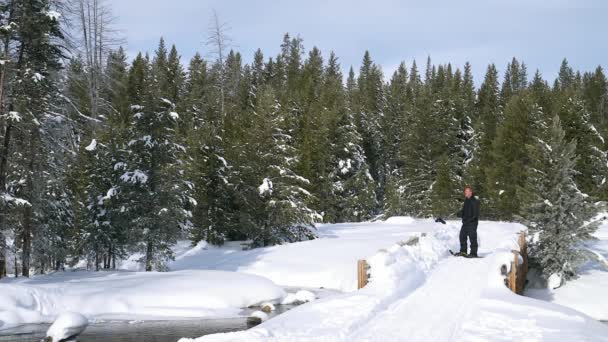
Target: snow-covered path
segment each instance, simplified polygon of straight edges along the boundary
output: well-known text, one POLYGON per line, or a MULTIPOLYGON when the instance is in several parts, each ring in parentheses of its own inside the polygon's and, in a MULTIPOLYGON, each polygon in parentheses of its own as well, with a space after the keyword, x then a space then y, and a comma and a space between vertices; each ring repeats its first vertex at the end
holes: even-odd
MULTIPOLYGON (((488 281, 488 275, 497 273, 496 255, 501 252, 505 257, 511 248, 515 247, 514 237, 520 227, 513 225, 506 229, 505 225, 481 225, 480 234, 484 242, 480 245, 479 254, 485 258, 471 259, 456 257, 448 257, 441 261, 432 271, 424 284, 411 294, 397 301, 386 310, 378 314, 366 324, 355 330, 350 336, 354 339, 374 341, 380 333, 387 340, 398 340, 406 335, 408 341, 451 341, 459 332, 463 321, 473 314, 476 309, 475 305, 480 299, 488 281)), ((457 229, 457 224, 452 226, 457 229)))
POLYGON ((448 256, 447 249, 458 247, 458 223, 452 222, 421 239, 417 247, 394 245, 368 259, 372 267, 372 282, 364 289, 339 296, 328 298, 302 306, 275 318, 253 329, 243 332, 205 336, 196 341, 434 341, 608 341, 608 328, 580 312, 549 303, 515 295, 505 288, 499 267, 512 261, 512 249, 517 249, 517 232, 524 227, 510 223, 483 222, 480 226, 480 259, 467 259, 448 256))
POLYGON ((386 339, 396 341, 407 335, 407 341, 450 341, 460 328, 463 319, 470 315, 482 291, 478 284, 485 282, 487 277, 483 270, 488 267, 488 263, 485 259, 469 260, 462 258, 450 258, 436 267, 423 286, 410 295, 398 301, 385 310, 376 315, 366 324, 358 328, 349 335, 354 339, 374 341, 379 335, 386 339))

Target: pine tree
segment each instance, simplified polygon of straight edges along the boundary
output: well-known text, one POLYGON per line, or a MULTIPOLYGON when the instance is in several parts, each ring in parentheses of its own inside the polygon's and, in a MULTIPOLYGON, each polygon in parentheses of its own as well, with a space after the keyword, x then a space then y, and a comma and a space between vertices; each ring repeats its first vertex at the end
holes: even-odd
POLYGON ((530 157, 526 150, 525 146, 530 143, 539 128, 538 126, 542 121, 543 116, 542 111, 538 105, 532 101, 529 95, 516 95, 510 100, 505 109, 505 120, 498 130, 496 138, 493 143, 492 158, 494 166, 488 170, 488 181, 486 185, 487 193, 495 207, 494 215, 502 219, 512 219, 514 215, 518 213, 524 196, 518 191, 526 181, 524 169, 530 161, 530 157))
POLYGON ((456 182, 448 155, 444 154, 438 161, 436 177, 431 190, 430 195, 432 199, 432 214, 437 217, 447 217, 456 212, 460 203, 458 199, 459 194, 458 189, 460 188, 456 182))
POLYGON ((522 213, 528 223, 530 232, 533 236, 533 241, 530 247, 530 254, 541 269, 543 277, 547 279, 551 276, 556 275, 563 281, 573 278, 577 272, 577 267, 583 258, 579 243, 591 238, 591 234, 596 230, 597 224, 588 222, 596 215, 597 209, 590 198, 579 190, 574 180, 576 173, 576 140, 567 140, 565 131, 561 127, 560 118, 557 116, 553 118, 551 126, 546 133, 537 135, 536 141, 527 146, 533 156, 527 169, 528 179, 526 190, 527 205, 522 208, 522 213))
MULTIPOLYGON (((472 185, 476 192, 482 196, 482 200, 487 197, 488 193, 486 187, 488 183, 488 171, 494 164, 492 157, 492 143, 496 137, 497 129, 503 118, 502 110, 499 100, 499 89, 498 74, 495 66, 492 63, 487 69, 484 80, 479 89, 477 99, 475 111, 476 116, 472 123, 473 128, 475 133, 468 142, 470 149, 471 156, 468 161, 466 173, 468 182, 472 185)), ((492 204, 487 202, 483 206, 489 210, 484 210, 486 217, 492 217, 492 204)))
POLYGON ((262 178, 258 189, 261 200, 262 213, 259 218, 259 224, 260 230, 257 236, 253 236, 253 245, 258 246, 265 246, 285 242, 291 242, 314 238, 315 236, 313 223, 321 219, 320 215, 307 206, 307 202, 312 194, 303 188, 311 182, 297 174, 294 170, 298 161, 297 152, 293 146, 293 139, 285 128, 287 124, 285 116, 271 89, 266 89, 260 96, 256 111, 260 126, 257 131, 258 137, 257 152, 260 156, 257 167, 262 178))
POLYGON ((326 222, 357 222, 371 219, 377 206, 375 191, 375 182, 371 176, 361 144, 362 139, 356 128, 352 114, 345 112, 340 121, 336 130, 335 140, 333 144, 332 163, 333 168, 329 175, 331 182, 331 207, 326 214, 326 222))
POLYGON ((143 72, 144 77, 142 86, 132 100, 141 102, 133 102, 133 123, 129 128, 128 157, 119 165, 125 170, 120 178, 122 182, 120 195, 141 250, 144 255, 145 268, 147 272, 153 269, 164 269, 164 262, 172 257, 172 247, 184 231, 189 231, 191 214, 186 208, 192 201, 188 195, 191 184, 183 178, 185 166, 183 156, 187 150, 176 142, 176 131, 179 114, 175 112, 175 104, 167 99, 173 86, 167 75, 166 53, 162 39, 153 62, 149 66, 144 59, 136 62, 131 71, 132 77, 143 72))
POLYGON ((587 194, 600 197, 605 201, 608 186, 606 178, 608 174, 607 155, 604 149, 605 140, 601 135, 598 130, 591 122, 589 112, 579 97, 575 96, 564 98, 558 109, 558 113, 563 124, 567 139, 575 139, 577 142, 577 148, 576 153, 579 157, 577 161, 576 168, 578 172, 575 176, 575 180, 580 190, 587 194))
POLYGON ((357 81, 357 101, 353 102, 352 109, 354 110, 356 123, 363 140, 362 144, 368 163, 370 169, 370 173, 378 185, 378 197, 382 197, 382 192, 386 177, 385 162, 382 153, 382 118, 384 114, 386 103, 382 71, 380 67, 373 62, 368 51, 366 51, 357 81))
POLYGON ((35 215, 42 210, 41 194, 43 186, 40 182, 40 174, 48 165, 49 161, 43 153, 43 138, 48 135, 42 127, 46 119, 54 117, 52 107, 54 100, 58 98, 57 73, 62 67, 60 60, 65 56, 61 47, 64 38, 58 19, 47 14, 51 3, 47 0, 7 1, 1 5, 3 26, 1 31, 3 50, 2 77, 0 107, 2 111, 2 122, 0 122, 0 133, 3 137, 0 166, 0 195, 3 199, 0 204, 0 278, 6 274, 5 254, 4 221, 6 215, 19 215, 22 274, 29 277, 32 258, 32 247, 39 225, 35 215), (6 209, 15 208, 6 199, 13 197, 7 190, 14 181, 16 176, 21 200, 26 200, 21 212, 11 212, 6 209), (12 156, 10 163, 7 156, 12 156))

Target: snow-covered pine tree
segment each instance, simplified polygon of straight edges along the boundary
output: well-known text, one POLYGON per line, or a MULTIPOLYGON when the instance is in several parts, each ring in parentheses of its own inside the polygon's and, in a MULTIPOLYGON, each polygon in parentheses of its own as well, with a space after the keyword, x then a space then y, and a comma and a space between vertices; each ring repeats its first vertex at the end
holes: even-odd
POLYGON ((358 222, 371 219, 374 215, 377 204, 375 192, 375 183, 370 174, 364 152, 361 146, 362 139, 356 128, 353 115, 346 111, 337 125, 335 139, 332 143, 333 148, 331 164, 333 168, 329 175, 331 182, 331 208, 326 214, 325 220, 329 222, 358 222))
POLYGON ((538 134, 528 147, 532 158, 526 170, 528 176, 524 192, 526 205, 522 207, 522 213, 528 225, 533 240, 530 246, 530 254, 540 268, 545 279, 553 277, 562 282, 576 276, 577 268, 584 255, 580 249, 580 242, 591 238, 591 234, 596 230, 598 224, 590 223, 598 210, 591 198, 579 190, 574 179, 577 173, 576 140, 567 140, 565 132, 562 128, 559 117, 555 115, 549 128, 538 134))
POLYGON ((493 143, 492 158, 494 165, 486 171, 487 178, 486 193, 492 202, 495 209, 493 213, 497 218, 508 220, 512 219, 514 215, 518 213, 524 199, 519 190, 525 182, 525 165, 530 162, 530 157, 525 147, 536 134, 537 126, 543 119, 544 114, 538 105, 534 102, 527 92, 526 94, 512 96, 505 109, 505 118, 503 124, 498 128, 497 135, 493 143))
MULTIPOLYGON (((42 147, 42 138, 45 133, 41 128, 43 120, 52 112, 51 103, 56 96, 57 85, 56 72, 61 69, 60 60, 63 56, 62 46, 63 34, 60 27, 59 19, 48 0, 5 1, 0 6, 2 26, 0 34, 2 38, 2 57, 0 110, 1 108, 0 133, 3 139, 0 166, 0 196, 5 197, 8 183, 17 182, 22 198, 31 204, 23 207, 20 219, 21 230, 19 236, 21 246, 22 272, 25 277, 30 275, 32 240, 36 233, 36 214, 40 208, 40 185, 36 176, 45 169, 47 160, 41 153, 42 147), (13 174, 13 180, 7 179, 10 169, 20 174, 13 174), (7 156, 16 156, 9 161, 7 156)), ((7 206, 0 205, 0 231, 4 230, 4 217, 7 213, 7 206)), ((0 276, 5 274, 4 258, 0 257, 0 276)), ((0 249, 5 246, 4 241, 0 241, 0 249)), ((4 250, 0 250, 0 254, 4 256, 4 250)))
MULTIPOLYGON (((599 197, 607 193, 608 183, 608 173, 607 154, 604 148, 605 141, 599 131, 593 124, 590 119, 590 113, 586 108, 584 103, 576 94, 562 99, 562 103, 558 109, 558 113, 563 123, 563 127, 566 133, 566 139, 575 139, 577 142, 577 149, 576 153, 578 157, 576 168, 578 172, 575 176, 575 180, 579 189, 583 192, 593 196, 599 197)), ((566 92, 565 96, 569 96, 566 92)))
POLYGON ((402 62, 399 67, 394 73, 387 88, 387 97, 386 101, 387 105, 386 112, 382 118, 383 136, 383 140, 382 145, 385 164, 383 167, 387 175, 391 175, 398 171, 403 166, 404 162, 401 152, 403 141, 403 136, 406 131, 406 124, 409 117, 412 104, 408 98, 408 73, 404 62, 402 62))
POLYGON ((316 172, 313 191, 316 199, 314 207, 323 215, 326 222, 332 220, 333 214, 325 215, 332 211, 334 207, 332 191, 332 181, 329 175, 332 171, 333 166, 332 163, 334 143, 337 138, 339 121, 344 112, 348 110, 346 103, 347 99, 342 77, 341 68, 335 53, 331 52, 328 62, 323 74, 323 81, 319 95, 320 99, 318 103, 319 111, 317 119, 319 121, 316 125, 318 132, 317 134, 318 140, 314 149, 320 154, 316 161, 316 172))
MULTIPOLYGON (((449 172, 444 174, 451 177, 450 184, 458 184, 461 169, 464 161, 463 152, 464 147, 461 135, 461 123, 458 116, 454 99, 450 97, 451 85, 447 78, 449 74, 444 66, 439 66, 433 74, 433 80, 425 84, 424 91, 420 97, 408 127, 413 131, 406 135, 404 148, 405 164, 402 183, 404 211, 410 215, 419 216, 428 216, 433 214, 433 199, 445 198, 432 195, 433 192, 446 193, 447 190, 434 188, 439 162, 443 155, 447 156, 449 164, 449 172)), ((446 199, 449 203, 454 201, 446 199)))
MULTIPOLYGON (((488 199, 486 187, 487 183, 487 172, 493 166, 492 153, 492 143, 496 136, 496 132, 499 125, 502 121, 502 108, 499 102, 499 88, 498 73, 494 64, 490 64, 487 69, 484 80, 477 93, 477 100, 475 106, 475 110, 476 116, 472 123, 475 133, 468 143, 470 147, 473 158, 468 162, 466 170, 466 178, 473 187, 477 193, 481 194, 483 199, 488 199)), ((484 201, 484 215, 489 218, 494 216, 491 203, 484 201)))
POLYGON ((386 179, 383 168, 384 162, 382 152, 382 136, 383 136, 381 119, 384 115, 386 105, 386 101, 382 69, 372 61, 370 54, 367 50, 363 58, 363 62, 357 80, 357 84, 356 101, 352 101, 351 108, 355 114, 355 118, 357 126, 362 138, 362 146, 366 156, 371 175, 377 183, 377 191, 380 196, 386 179))
POLYGON ((120 198, 133 230, 133 235, 138 242, 139 249, 142 253, 146 271, 164 269, 165 262, 172 257, 172 247, 183 233, 190 230, 192 214, 186 209, 191 201, 189 196, 190 184, 184 177, 186 165, 184 161, 185 147, 176 142, 176 133, 180 114, 175 112, 175 104, 167 99, 171 94, 167 92, 172 85, 168 84, 166 51, 162 39, 151 66, 141 55, 132 65, 131 76, 143 75, 144 79, 139 89, 132 89, 136 95, 132 100, 133 120, 128 132, 130 139, 126 147, 128 152, 124 159, 116 167, 122 169, 120 198))
POLYGON ((266 88, 259 96, 256 111, 258 118, 258 141, 256 145, 256 152, 259 157, 257 166, 260 174, 258 191, 261 201, 262 211, 259 216, 259 234, 253 238, 253 245, 258 246, 264 246, 286 242, 292 242, 315 238, 313 223, 321 219, 320 215, 308 206, 308 202, 313 195, 304 188, 310 181, 300 176, 294 171, 298 161, 297 152, 293 146, 293 139, 285 128, 287 124, 285 116, 271 88, 266 88))
MULTIPOLYGON (((221 103, 222 96, 220 92, 224 91, 223 99, 234 99, 234 85, 229 88, 227 81, 231 80, 235 75, 227 75, 225 66, 221 67, 218 59, 207 73, 201 69, 205 67, 203 62, 196 61, 195 65, 200 69, 195 78, 191 78, 189 87, 193 86, 186 95, 189 101, 186 107, 194 113, 195 125, 189 136, 190 145, 194 147, 189 151, 190 159, 189 173, 194 185, 194 202, 196 203, 193 214, 194 223, 196 228, 192 231, 191 238, 194 243, 204 239, 210 243, 221 245, 228 238, 239 235, 237 222, 238 216, 235 209, 234 185, 240 183, 238 177, 235 173, 235 168, 227 158, 227 149, 231 148, 225 130, 227 121, 232 123, 236 114, 231 103, 221 103), (203 98, 197 98, 192 91, 203 94, 203 98), (222 88, 218 85, 223 82, 222 88)), ((233 60, 237 56, 233 56, 229 58, 233 60)))

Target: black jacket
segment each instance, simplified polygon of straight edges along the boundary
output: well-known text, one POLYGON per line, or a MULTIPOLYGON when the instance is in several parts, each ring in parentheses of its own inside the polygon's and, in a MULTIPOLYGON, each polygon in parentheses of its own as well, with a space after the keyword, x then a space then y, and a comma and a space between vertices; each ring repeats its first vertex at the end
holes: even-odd
POLYGON ((463 226, 477 227, 478 223, 479 216, 480 210, 480 205, 479 200, 474 197, 464 200, 463 209, 460 211, 458 216, 462 218, 462 222, 463 226))

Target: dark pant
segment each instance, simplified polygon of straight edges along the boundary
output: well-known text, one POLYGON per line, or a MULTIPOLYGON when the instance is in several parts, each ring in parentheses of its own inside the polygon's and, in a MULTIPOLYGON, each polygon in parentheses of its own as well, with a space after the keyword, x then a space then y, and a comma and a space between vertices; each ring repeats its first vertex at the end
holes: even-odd
POLYGON ((477 255, 478 246, 477 239, 477 226, 463 225, 460 231, 460 252, 467 253, 467 238, 469 239, 471 248, 470 255, 477 255))

